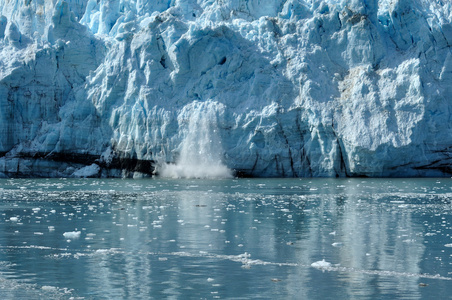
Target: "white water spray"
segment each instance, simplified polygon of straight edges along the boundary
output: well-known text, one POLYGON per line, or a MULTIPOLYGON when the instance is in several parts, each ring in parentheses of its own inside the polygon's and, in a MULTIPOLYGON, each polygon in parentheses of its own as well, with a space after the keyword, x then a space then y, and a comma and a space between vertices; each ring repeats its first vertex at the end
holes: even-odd
POLYGON ((180 147, 180 154, 175 164, 162 163, 159 172, 161 177, 178 178, 199 178, 203 179, 210 178, 233 178, 233 172, 225 166, 222 161, 223 150, 217 124, 217 110, 224 110, 221 104, 214 102, 209 101, 205 102, 194 102, 190 105, 185 107, 178 116, 180 129, 185 126, 185 136, 180 147), (188 127, 185 125, 188 121, 188 127))

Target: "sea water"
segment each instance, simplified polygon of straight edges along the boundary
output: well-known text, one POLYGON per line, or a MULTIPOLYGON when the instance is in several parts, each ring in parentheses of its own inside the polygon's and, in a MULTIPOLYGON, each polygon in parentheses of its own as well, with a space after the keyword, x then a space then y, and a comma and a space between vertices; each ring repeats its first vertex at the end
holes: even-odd
POLYGON ((214 180, 168 179, 121 180, 117 179, 0 179, 0 299, 428 299, 447 299, 452 293, 452 179, 220 179, 214 180))

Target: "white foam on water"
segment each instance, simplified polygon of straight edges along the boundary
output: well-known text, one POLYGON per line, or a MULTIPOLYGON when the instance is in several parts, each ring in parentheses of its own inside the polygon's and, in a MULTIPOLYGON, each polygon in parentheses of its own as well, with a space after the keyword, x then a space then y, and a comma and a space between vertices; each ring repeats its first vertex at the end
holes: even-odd
POLYGON ((452 277, 442 276, 438 274, 433 275, 422 273, 397 272, 395 271, 377 270, 355 269, 357 268, 342 267, 336 264, 323 260, 315 262, 309 265, 297 263, 283 262, 270 262, 257 259, 250 259, 251 255, 247 252, 237 255, 218 255, 205 252, 201 252, 198 254, 193 254, 186 252, 175 252, 171 253, 164 253, 168 255, 184 257, 204 257, 212 259, 222 259, 240 263, 244 266, 249 267, 253 265, 262 265, 298 267, 310 267, 329 272, 340 272, 364 274, 375 275, 379 276, 406 277, 420 278, 452 281, 452 277))
MULTIPOLYGON (((452 277, 442 276, 438 274, 432 275, 433 274, 418 273, 400 272, 385 270, 370 270, 345 267, 323 260, 314 262, 308 265, 306 264, 286 262, 274 262, 257 259, 251 259, 251 254, 246 252, 238 255, 228 255, 212 254, 205 251, 199 251, 199 253, 181 252, 172 252, 168 253, 160 252, 140 252, 141 255, 150 255, 157 256, 158 261, 166 261, 168 256, 179 257, 191 257, 224 260, 240 263, 242 268, 250 268, 254 265, 269 266, 277 266, 315 268, 323 271, 332 272, 352 273, 403 278, 405 277, 452 281, 452 277)), ((106 255, 123 255, 127 253, 122 249, 118 248, 85 250, 84 253, 69 253, 66 248, 54 248, 29 245, 31 246, 0 246, 0 249, 35 249, 61 251, 67 251, 49 256, 53 258, 72 257, 77 258, 81 256, 106 255)))
POLYGON ((206 163, 188 163, 180 162, 176 164, 166 164, 162 166, 162 170, 159 176, 170 178, 191 178, 206 179, 210 178, 214 179, 227 178, 232 178, 232 171, 225 166, 219 163, 215 165, 210 165, 206 163))
POLYGON ((424 274, 404 272, 389 271, 381 270, 371 270, 359 269, 344 267, 330 267, 327 271, 342 272, 355 273, 373 275, 383 276, 402 277, 424 278, 428 279, 432 279, 445 280, 452 281, 452 277, 442 276, 438 274, 434 275, 428 274, 424 274))

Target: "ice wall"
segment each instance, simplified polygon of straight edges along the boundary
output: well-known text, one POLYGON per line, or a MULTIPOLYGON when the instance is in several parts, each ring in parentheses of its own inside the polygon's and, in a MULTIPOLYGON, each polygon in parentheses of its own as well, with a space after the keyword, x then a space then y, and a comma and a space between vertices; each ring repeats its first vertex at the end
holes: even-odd
POLYGON ((187 124, 185 112, 215 106, 216 137, 223 146, 208 154, 239 174, 251 176, 451 176, 450 164, 452 135, 450 118, 451 100, 452 60, 450 48, 452 42, 451 5, 448 1, 406 0, 331 0, 327 1, 305 0, 146 1, 142 0, 1 0, 0 6, 0 175, 12 176, 129 176, 152 172, 156 160, 175 164, 184 148, 187 124))

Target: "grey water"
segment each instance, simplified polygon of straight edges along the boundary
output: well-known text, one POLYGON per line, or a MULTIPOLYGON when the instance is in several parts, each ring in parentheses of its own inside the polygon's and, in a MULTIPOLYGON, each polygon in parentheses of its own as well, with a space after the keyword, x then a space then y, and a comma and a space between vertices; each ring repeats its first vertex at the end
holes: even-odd
POLYGON ((160 179, 124 180, 116 179, 0 179, 0 299, 436 299, 450 299, 452 294, 452 179, 226 179, 220 180, 160 179))

